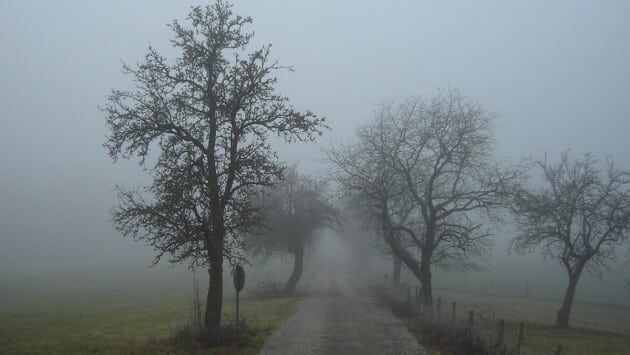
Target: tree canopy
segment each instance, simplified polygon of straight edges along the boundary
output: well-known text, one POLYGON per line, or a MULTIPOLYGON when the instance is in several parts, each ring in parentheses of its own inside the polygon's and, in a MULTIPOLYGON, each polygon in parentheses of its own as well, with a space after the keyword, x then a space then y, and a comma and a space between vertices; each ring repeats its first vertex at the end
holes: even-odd
POLYGON ((259 208, 263 211, 261 223, 258 228, 253 229, 248 240, 248 246, 254 255, 261 257, 265 259, 275 255, 282 255, 291 254, 294 258, 294 265, 293 270, 284 290, 286 294, 292 294, 301 276, 303 269, 304 248, 313 241, 315 232, 319 229, 336 226, 338 213, 326 195, 326 186, 324 182, 299 174, 296 164, 287 168, 284 172, 281 179, 275 182, 273 186, 264 188, 259 197, 259 208))
POLYGON ((238 261, 243 240, 238 232, 249 229, 255 220, 255 210, 251 205, 249 195, 256 187, 270 185, 281 172, 281 166, 268 142, 268 134, 278 134, 288 141, 313 139, 321 133, 324 120, 309 111, 300 111, 293 108, 286 97, 275 92, 276 72, 284 68, 271 58, 270 45, 249 49, 253 33, 245 29, 253 20, 233 14, 231 5, 219 0, 206 7, 193 7, 185 25, 176 20, 170 25, 174 35, 171 44, 180 52, 177 58, 169 60, 150 47, 143 62, 135 66, 123 65, 123 72, 133 79, 135 86, 133 90, 113 90, 104 109, 108 131, 105 145, 112 160, 136 158, 153 174, 153 183, 142 191, 119 188, 120 205, 113 211, 113 221, 123 234, 145 242, 158 251, 154 263, 167 254, 171 262, 188 262, 194 266, 208 267, 210 279, 205 321, 210 337, 216 339, 220 323, 222 296, 222 264, 225 259, 232 262, 238 261), (151 150, 158 151, 154 160, 151 150))
POLYGON ((578 281, 583 271, 587 269, 597 273, 607 266, 608 262, 615 257, 621 244, 627 241, 630 236, 630 172, 617 168, 611 158, 607 159, 605 169, 600 168, 598 158, 588 153, 581 159, 570 159, 568 152, 563 152, 558 163, 550 163, 547 159, 534 161, 534 165, 542 174, 540 183, 528 185, 523 183, 515 192, 512 209, 519 232, 512 242, 512 248, 521 252, 528 251, 539 246, 546 257, 558 260, 564 266, 569 278, 569 284, 565 293, 563 304, 558 312, 556 325, 560 327, 568 327, 570 313, 578 281))
POLYGON ((337 178, 345 190, 359 194, 379 223, 383 238, 393 251, 422 283, 424 304, 431 304, 431 264, 467 268, 475 266, 472 258, 486 250, 491 232, 483 226, 481 218, 503 204, 499 195, 503 193, 508 182, 516 176, 500 169, 492 161, 493 141, 492 123, 493 115, 484 110, 479 104, 464 97, 456 90, 448 90, 430 99, 414 98, 380 106, 372 122, 358 129, 359 142, 355 145, 330 151, 329 157, 337 169, 337 178))

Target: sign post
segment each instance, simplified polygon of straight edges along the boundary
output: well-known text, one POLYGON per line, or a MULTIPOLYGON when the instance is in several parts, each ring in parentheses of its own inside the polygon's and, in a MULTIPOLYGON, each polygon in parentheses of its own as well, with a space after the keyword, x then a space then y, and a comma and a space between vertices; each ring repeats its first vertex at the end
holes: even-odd
POLYGON ((239 292, 243 289, 245 281, 245 275, 243 267, 240 265, 236 265, 233 276, 233 281, 236 292, 236 330, 238 335, 239 329, 239 292))

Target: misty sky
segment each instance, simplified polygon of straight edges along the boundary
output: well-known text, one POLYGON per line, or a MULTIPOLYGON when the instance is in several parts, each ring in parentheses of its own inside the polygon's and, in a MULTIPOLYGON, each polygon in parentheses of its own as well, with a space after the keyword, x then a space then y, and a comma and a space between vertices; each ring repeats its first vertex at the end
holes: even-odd
MULTIPOLYGON (((542 156, 546 150, 553 158, 568 147, 578 155, 590 150, 598 155, 611 154, 621 166, 630 167, 630 157, 626 154, 630 129, 630 2, 624 1, 445 1, 247 1, 235 3, 235 12, 253 17, 254 45, 273 43, 272 54, 282 64, 294 66, 295 72, 282 74, 277 88, 297 106, 327 117, 331 130, 316 144, 304 144, 294 147, 278 146, 281 159, 298 161, 306 172, 321 172, 322 149, 333 143, 352 140, 355 126, 371 116, 375 106, 381 101, 412 95, 432 96, 438 88, 456 88, 496 114, 497 157, 516 160, 525 155, 542 156)), ((121 60, 132 64, 142 59, 150 43, 168 58, 177 55, 168 43, 172 35, 166 24, 186 16, 192 4, 206 4, 198 1, 20 1, 0 1, 0 277, 25 271, 64 270, 86 266, 95 267, 129 263, 148 265, 153 254, 147 247, 121 238, 108 221, 110 208, 116 203, 112 188, 118 183, 132 188, 148 181, 135 162, 111 163, 104 148, 105 120, 99 109, 111 88, 128 88, 131 80, 120 73, 121 60)))

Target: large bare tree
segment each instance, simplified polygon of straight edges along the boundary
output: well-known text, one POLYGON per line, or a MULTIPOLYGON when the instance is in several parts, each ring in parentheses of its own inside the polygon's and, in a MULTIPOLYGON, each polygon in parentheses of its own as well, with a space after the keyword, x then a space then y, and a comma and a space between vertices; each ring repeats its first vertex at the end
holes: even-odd
POLYGON ((166 254, 172 262, 190 261, 190 265, 208 267, 209 285, 205 315, 205 330, 210 341, 216 341, 220 328, 223 291, 223 262, 239 260, 242 241, 237 232, 247 229, 251 224, 254 211, 247 196, 255 186, 271 184, 281 169, 267 141, 267 135, 273 133, 291 140, 315 139, 324 120, 307 111, 301 112, 291 108, 287 98, 275 93, 276 73, 281 68, 270 56, 270 45, 251 51, 248 46, 253 34, 244 30, 252 19, 233 14, 231 6, 220 0, 208 7, 193 7, 188 17, 188 27, 175 21, 170 25, 174 34, 171 45, 180 52, 177 58, 168 60, 151 47, 143 62, 135 66, 123 65, 123 71, 134 79, 135 88, 131 90, 113 90, 104 109, 109 131, 105 145, 112 159, 137 157, 153 174, 153 183, 142 192, 119 189, 120 206, 113 212, 113 220, 122 234, 144 241, 157 250, 156 263, 166 254), (149 158, 152 149, 158 152, 156 159, 149 158))
POLYGON ((431 264, 436 264, 449 267, 468 268, 476 266, 472 257, 487 250, 491 233, 483 224, 483 219, 491 214, 503 201, 499 196, 504 192, 509 181, 515 177, 499 170, 493 161, 492 116, 477 103, 465 98, 456 90, 448 90, 428 100, 414 98, 381 106, 372 122, 358 130, 359 141, 354 148, 347 149, 345 155, 340 149, 330 154, 334 163, 340 170, 347 187, 363 193, 372 199, 372 205, 379 214, 384 238, 393 251, 421 282, 423 303, 429 306, 432 302, 431 264), (359 156, 365 158, 358 167, 359 156), (370 170, 361 166, 372 166, 370 170))
POLYGON ((557 163, 551 163, 547 159, 534 161, 535 165, 542 174, 542 180, 528 185, 522 185, 516 190, 512 208, 519 231, 518 235, 512 242, 512 248, 523 253, 539 246, 545 256, 560 261, 566 270, 569 280, 562 304, 557 313, 556 326, 564 328, 568 327, 570 314, 579 278, 586 268, 598 274, 616 254, 621 244, 627 241, 630 233, 630 172, 616 168, 611 158, 607 159, 604 170, 593 155, 587 154, 581 159, 572 160, 566 151, 557 163))

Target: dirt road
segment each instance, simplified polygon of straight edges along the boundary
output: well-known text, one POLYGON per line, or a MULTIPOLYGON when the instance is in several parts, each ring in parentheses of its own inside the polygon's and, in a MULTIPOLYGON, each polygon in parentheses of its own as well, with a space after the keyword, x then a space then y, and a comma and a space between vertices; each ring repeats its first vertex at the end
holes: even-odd
POLYGON ((365 292, 338 277, 333 278, 325 277, 313 283, 311 295, 298 303, 296 313, 286 320, 283 324, 264 344, 260 354, 425 354, 415 338, 400 322, 373 297, 365 295, 365 292))

